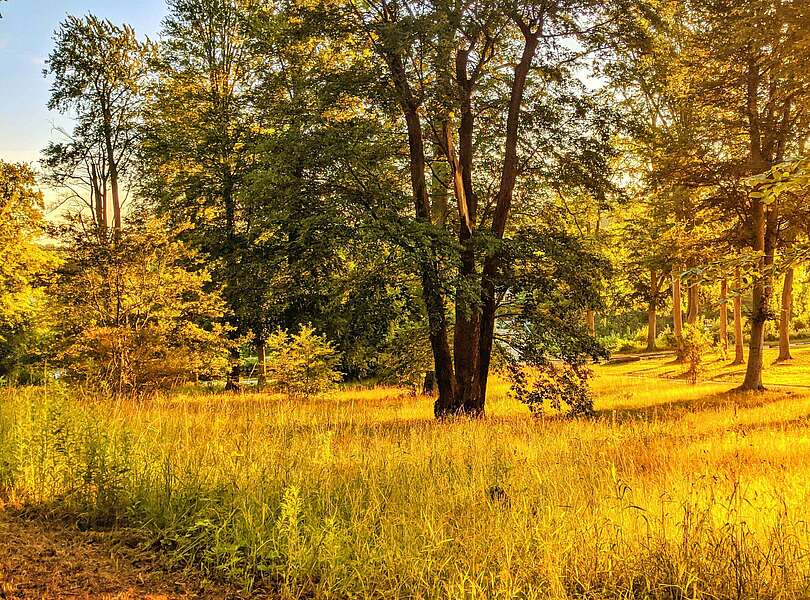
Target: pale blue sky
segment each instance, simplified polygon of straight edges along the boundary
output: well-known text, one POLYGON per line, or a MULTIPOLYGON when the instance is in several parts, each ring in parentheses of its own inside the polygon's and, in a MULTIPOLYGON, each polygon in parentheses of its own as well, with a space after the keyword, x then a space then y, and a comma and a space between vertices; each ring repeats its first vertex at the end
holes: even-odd
POLYGON ((0 3, 0 12, 4 16, 0 21, 0 160, 32 162, 38 160, 39 152, 52 136, 53 123, 63 123, 58 116, 50 113, 46 107, 49 95, 49 82, 42 75, 43 64, 52 47, 52 33, 67 14, 83 15, 89 13, 120 23, 126 22, 134 27, 139 36, 146 35, 154 37, 160 29, 160 24, 165 14, 164 0, 10 0, 0 3))

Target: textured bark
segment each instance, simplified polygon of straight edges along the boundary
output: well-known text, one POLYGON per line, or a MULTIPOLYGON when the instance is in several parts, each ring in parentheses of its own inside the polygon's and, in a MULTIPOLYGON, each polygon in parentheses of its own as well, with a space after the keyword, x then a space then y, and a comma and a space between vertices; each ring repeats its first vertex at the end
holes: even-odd
POLYGON ((691 282, 688 288, 688 298, 687 323, 693 326, 697 321, 700 308, 700 285, 695 282, 691 282))
POLYGON ((681 284, 680 269, 673 269, 672 280, 672 300, 673 322, 674 333, 676 340, 676 352, 678 360, 683 360, 684 356, 683 339, 683 316, 681 302, 681 284))
POLYGON ((256 345, 258 359, 257 366, 257 387, 261 389, 266 386, 266 347, 264 341, 259 340, 256 345))
MULTIPOLYGON (((518 161, 517 148, 519 128, 520 110, 529 71, 538 46, 540 30, 532 31, 521 24, 524 37, 524 46, 520 61, 515 67, 506 126, 505 152, 499 188, 495 201, 495 208, 491 232, 494 237, 499 240, 503 238, 508 217, 511 207, 514 188, 518 172, 518 161)), ((483 414, 494 338, 494 328, 497 306, 495 280, 500 264, 500 254, 496 251, 485 259, 482 277, 482 309, 479 342, 479 363, 476 371, 477 405, 469 407, 469 412, 476 414, 483 414)))
POLYGON ((655 269, 650 269, 650 299, 647 312, 648 321, 647 332, 647 339, 646 350, 651 352, 657 350, 656 344, 657 330, 657 315, 658 279, 658 275, 655 269))
POLYGON ((780 340, 778 361, 792 360, 790 349, 790 323, 792 315, 793 288, 794 272, 793 268, 789 268, 785 273, 782 294, 779 329, 779 336, 780 340))
POLYGON ((596 334, 596 318, 595 311, 591 309, 587 309, 585 315, 586 327, 589 334, 594 338, 596 334))
POLYGON ((728 347, 728 317, 727 294, 727 281, 725 278, 721 280, 720 300, 719 313, 719 323, 720 345, 722 354, 725 357, 728 347))
POLYGON ((742 302, 741 291, 742 285, 740 268, 738 265, 735 270, 734 290, 735 292, 733 303, 734 337, 735 337, 735 356, 733 364, 736 365, 743 364, 745 360, 744 355, 743 325, 742 322, 742 302))

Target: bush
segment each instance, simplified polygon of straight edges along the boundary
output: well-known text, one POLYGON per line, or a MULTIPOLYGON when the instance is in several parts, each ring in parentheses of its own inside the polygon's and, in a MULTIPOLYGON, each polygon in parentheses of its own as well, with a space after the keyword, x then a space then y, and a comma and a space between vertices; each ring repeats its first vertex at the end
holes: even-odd
POLYGON ((280 330, 269 337, 266 343, 265 369, 267 382, 270 386, 291 396, 306 397, 325 391, 342 379, 342 374, 335 369, 340 361, 340 355, 326 338, 316 334, 313 328, 308 325, 302 327, 297 335, 291 335, 285 330, 280 330))
POLYGON ((674 332, 670 327, 666 327, 656 336, 656 347, 664 349, 676 349, 678 344, 674 332))
POLYGON ((613 334, 599 338, 599 343, 612 354, 619 352, 636 352, 641 351, 644 347, 642 343, 628 337, 623 337, 617 334, 613 334))
POLYGON ((705 369, 704 358, 706 353, 712 346, 712 341, 711 332, 707 330, 702 321, 694 324, 685 324, 683 332, 683 344, 684 358, 687 364, 687 378, 692 384, 696 384, 701 374, 705 369))

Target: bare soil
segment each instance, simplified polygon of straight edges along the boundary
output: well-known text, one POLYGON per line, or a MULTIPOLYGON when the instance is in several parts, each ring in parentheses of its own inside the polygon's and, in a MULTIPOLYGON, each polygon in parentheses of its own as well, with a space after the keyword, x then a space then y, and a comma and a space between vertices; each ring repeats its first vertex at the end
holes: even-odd
POLYGON ((86 599, 132 600, 136 599, 165 600, 196 598, 212 600, 246 598, 239 591, 210 583, 200 574, 189 570, 173 571, 162 569, 155 557, 122 543, 120 533, 81 531, 77 528, 51 522, 29 519, 5 512, 0 505, 0 600, 36 599, 41 600, 86 599))

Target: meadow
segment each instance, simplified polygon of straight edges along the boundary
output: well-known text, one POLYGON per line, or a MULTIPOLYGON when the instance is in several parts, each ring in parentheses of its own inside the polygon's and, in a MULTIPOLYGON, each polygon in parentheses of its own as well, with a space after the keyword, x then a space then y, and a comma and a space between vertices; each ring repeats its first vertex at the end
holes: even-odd
MULTIPOLYGON (((305 401, 264 394, 181 393, 148 402, 112 402, 75 397, 57 388, 5 389, 0 404, 0 492, 8 510, 22 511, 29 518, 53 519, 81 528, 127 531, 170 566, 193 566, 209 578, 236 583, 247 593, 264 591, 280 598, 803 598, 810 596, 810 531, 805 514, 810 492, 810 389, 777 387, 764 394, 729 393, 734 368, 713 361, 705 382, 693 386, 675 379, 683 368, 664 358, 595 368, 596 416, 585 419, 536 418, 509 396, 504 382, 493 383, 486 419, 435 422, 430 399, 393 388, 348 388, 305 401)), ((795 350, 792 364, 767 368, 765 382, 810 385, 810 348, 795 350)))

